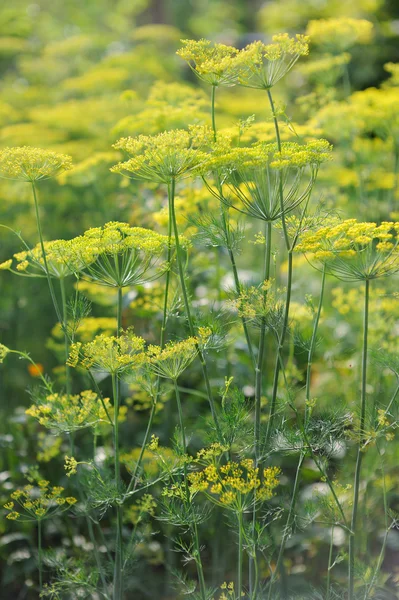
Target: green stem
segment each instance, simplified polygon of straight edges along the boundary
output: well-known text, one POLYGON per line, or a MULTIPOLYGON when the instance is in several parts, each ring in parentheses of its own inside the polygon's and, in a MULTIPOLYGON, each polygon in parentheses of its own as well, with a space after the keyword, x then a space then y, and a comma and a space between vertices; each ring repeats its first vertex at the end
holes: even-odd
MULTIPOLYGON (((260 436, 261 404, 264 355, 266 335, 266 320, 263 316, 261 323, 259 345, 255 370, 255 412, 254 435, 254 448, 255 466, 258 467, 260 460, 260 436)), ((270 279, 271 251, 271 222, 267 222, 265 237, 266 240, 263 275, 263 281, 270 279)), ((254 558, 250 557, 249 564, 249 571, 250 593, 252 598, 256 598, 257 594, 257 583, 253 581, 254 570, 253 563, 256 563, 255 570, 258 568, 257 561, 258 560, 256 543, 254 546, 254 558)), ((254 501, 252 516, 252 524, 253 534, 255 534, 257 506, 256 501, 254 501)), ((264 305, 266 303, 267 291, 265 291, 263 298, 264 305)))
POLYGON ((58 320, 61 324, 63 322, 61 314, 59 310, 58 304, 54 290, 53 284, 51 278, 48 267, 47 258, 44 246, 44 242, 42 232, 38 203, 35 185, 32 181, 32 187, 34 202, 36 218, 37 225, 40 242, 43 258, 44 266, 51 296, 58 320))
POLYGON ((331 531, 330 545, 329 549, 328 564, 327 574, 326 589, 326 600, 330 600, 331 590, 331 580, 332 558, 333 549, 334 529, 334 524, 332 524, 331 531))
POLYGON ((305 428, 307 425, 309 414, 310 389, 311 381, 311 373, 313 357, 316 344, 317 334, 318 327, 321 313, 324 294, 326 274, 326 270, 325 265, 322 272, 322 277, 320 294, 318 308, 316 315, 313 325, 313 329, 312 334, 308 355, 306 381, 305 413, 305 428))
MULTIPOLYGON (((286 544, 290 533, 290 529, 298 495, 300 479, 300 473, 304 458, 304 454, 301 454, 297 467, 293 490, 289 511, 283 532, 282 540, 280 545, 279 552, 274 571, 270 581, 270 584, 268 596, 268 600, 270 600, 274 582, 276 578, 281 566, 286 544)), ((285 588, 285 579, 282 578, 284 589, 282 589, 282 597, 285 598, 287 594, 287 590, 285 588)))
POLYGON ((276 358, 274 372, 272 394, 271 398, 269 416, 265 439, 265 446, 267 447, 269 443, 273 428, 276 411, 278 383, 281 366, 280 362, 285 339, 288 327, 289 312, 292 286, 292 264, 293 258, 291 250, 288 255, 288 274, 286 298, 284 317, 281 333, 279 338, 276 358))
MULTIPOLYGON (((122 596, 123 574, 122 526, 123 522, 122 506, 118 504, 116 508, 117 525, 116 546, 114 569, 114 600, 121 600, 122 596)), ((116 486, 120 489, 120 472, 119 449, 119 427, 118 423, 119 405, 119 387, 114 373, 112 373, 112 385, 114 405, 114 427, 113 431, 114 435, 114 473, 116 486)))
MULTIPOLYGON (((62 302, 62 310, 63 316, 62 327, 64 335, 65 360, 66 364, 69 356, 69 340, 67 327, 68 325, 67 304, 66 301, 65 280, 62 276, 60 279, 60 286, 62 302)), ((65 372, 66 378, 66 391, 68 398, 70 395, 72 390, 71 381, 71 371, 70 367, 67 363, 65 372)))
POLYGON ((215 110, 215 98, 216 86, 212 84, 211 91, 211 111, 212 127, 214 140, 216 143, 217 136, 216 131, 215 110))
POLYGON ((368 335, 369 307, 369 290, 370 282, 367 278, 365 282, 364 307, 363 332, 362 365, 361 390, 361 410, 359 434, 354 482, 354 489, 353 504, 351 522, 351 534, 349 540, 349 573, 348 600, 353 600, 354 596, 355 576, 356 533, 356 528, 358 511, 360 480, 362 459, 363 457, 364 431, 365 424, 366 406, 367 365, 368 335))
MULTIPOLYGON (((121 600, 123 591, 123 537, 122 533, 123 523, 123 508, 121 504, 117 503, 116 510, 117 523, 116 546, 114 569, 114 596, 113 600, 121 600)), ((115 483, 118 489, 121 490, 119 449, 119 424, 118 419, 119 415, 120 395, 120 383, 115 373, 111 373, 114 408, 114 426, 113 430, 114 438, 114 463, 115 483)), ((121 329, 122 313, 122 289, 119 285, 117 300, 117 337, 119 337, 121 329)))
POLYGON ((237 588, 237 598, 241 600, 242 594, 242 583, 243 561, 243 523, 242 510, 238 514, 238 532, 239 536, 238 543, 238 557, 237 588))
POLYGON ((42 522, 40 518, 38 521, 38 563, 39 579, 39 583, 40 591, 42 591, 43 584, 42 571, 42 522))
MULTIPOLYGON (((176 219, 174 202, 175 192, 175 179, 173 178, 170 185, 170 212, 171 216, 176 248, 176 255, 179 275, 184 302, 191 337, 195 337, 195 333, 188 296, 184 273, 178 229, 176 219)), ((201 364, 209 403, 217 434, 220 442, 223 442, 223 438, 221 433, 211 389, 206 362, 202 351, 197 343, 196 347, 201 364)))
MULTIPOLYGON (((237 268, 234 254, 232 248, 228 245, 228 251, 231 264, 232 268, 234 281, 237 294, 241 294, 241 285, 239 280, 237 268)), ((254 355, 247 322, 246 318, 243 316, 241 319, 245 336, 248 349, 252 364, 255 365, 255 357, 254 355)))
MULTIPOLYGON (((200 588, 201 599, 206 600, 206 589, 202 563, 201 559, 197 524, 193 518, 193 534, 196 557, 195 559, 200 588)), ((178 412, 181 435, 182 450, 185 456, 187 454, 187 448, 183 415, 180 394, 176 379, 173 381, 178 412)), ((189 492, 188 481, 187 464, 185 460, 184 465, 184 478, 187 501, 191 509, 190 490, 189 492)))
MULTIPOLYGON (((168 305, 171 269, 170 264, 172 256, 171 240, 172 232, 172 221, 170 217, 170 210, 171 202, 169 202, 168 242, 168 248, 167 257, 168 269, 166 273, 165 289, 162 322, 160 336, 160 348, 163 349, 165 345, 167 320, 168 316, 168 305)), ((161 377, 158 377, 156 390, 146 430, 138 459, 127 490, 128 494, 135 486, 137 481, 137 477, 148 441, 152 427, 154 417, 157 403, 161 387, 161 377)), ((170 186, 168 186, 168 196, 170 201, 170 186)))

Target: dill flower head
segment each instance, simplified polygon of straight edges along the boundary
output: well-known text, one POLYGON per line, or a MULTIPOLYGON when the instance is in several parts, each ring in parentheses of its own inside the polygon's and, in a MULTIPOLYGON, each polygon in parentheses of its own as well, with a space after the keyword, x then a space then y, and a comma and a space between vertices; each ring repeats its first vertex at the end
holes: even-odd
POLYGON ((29 182, 33 182, 52 177, 72 168, 72 160, 70 156, 56 153, 48 150, 27 146, 20 147, 6 148, 0 151, 0 177, 8 179, 19 180, 29 182))
POLYGON ((177 54, 188 63, 193 72, 202 80, 214 86, 231 86, 235 85, 238 79, 238 71, 235 59, 238 53, 237 49, 233 47, 217 43, 212 44, 209 40, 202 39, 198 41, 192 40, 182 40, 183 47, 177 51, 177 54))
POLYGON ((149 368, 155 373, 161 377, 176 381, 179 377, 195 358, 198 352, 198 338, 191 337, 181 341, 168 343, 163 349, 158 346, 149 346, 147 355, 149 363, 149 368))
POLYGON ((86 231, 83 235, 71 240, 71 244, 75 257, 75 262, 84 264, 83 275, 95 282, 110 287, 124 287, 144 283, 160 274, 152 270, 158 264, 161 256, 168 246, 168 237, 157 233, 151 230, 139 227, 132 227, 126 223, 118 222, 109 222, 102 227, 92 228, 86 231))
POLYGON ((389 275, 399 270, 398 236, 399 222, 383 222, 379 225, 372 222, 359 222, 355 219, 349 219, 342 222, 320 227, 317 231, 307 231, 301 237, 295 251, 303 252, 308 256, 309 260, 324 264, 328 272, 340 279, 348 281, 357 281, 370 280, 389 275))
MULTIPOLYGON (((103 405, 98 395, 90 390, 85 390, 79 394, 71 395, 52 393, 45 396, 36 398, 34 404, 24 412, 38 420, 39 424, 47 428, 62 433, 70 433, 86 427, 93 427, 102 422, 109 422, 103 405)), ((103 401, 106 407, 110 407, 109 399, 104 399, 103 401)))
POLYGON ((42 479, 36 478, 35 485, 26 485, 22 488, 18 489, 11 493, 11 500, 3 506, 9 511, 6 518, 12 520, 18 520, 22 522, 44 520, 68 509, 76 503, 76 498, 72 497, 65 497, 64 492, 64 488, 60 486, 51 486, 49 481, 42 479))
POLYGON ((293 39, 286 33, 273 36, 271 44, 265 44, 260 41, 256 41, 250 44, 241 50, 237 58, 239 65, 239 84, 245 87, 260 89, 270 89, 291 70, 299 58, 309 53, 309 40, 308 36, 297 34, 293 39))
POLYGON ((130 159, 111 168, 112 172, 124 174, 129 177, 169 184, 172 180, 176 180, 186 177, 205 160, 206 156, 205 150, 210 144, 213 138, 211 130, 203 126, 189 126, 188 130, 175 130, 164 132, 154 136, 147 136, 141 135, 135 138, 122 138, 113 146, 127 153, 130 159))
MULTIPOLYGON (((44 242, 44 246, 48 271, 51 277, 61 279, 70 275, 77 273, 83 269, 84 263, 81 259, 75 252, 72 242, 68 240, 56 240, 52 241, 44 242)), ((34 248, 14 254, 14 259, 17 261, 16 270, 22 273, 26 273, 32 276, 45 276, 46 272, 41 245, 37 244, 34 248)))
MULTIPOLYGON (((263 502, 269 500, 273 497, 275 488, 278 486, 280 470, 276 467, 264 468, 261 476, 259 468, 255 467, 252 459, 244 459, 238 462, 231 461, 224 465, 219 465, 212 457, 203 469, 203 470, 188 474, 190 493, 203 492, 214 503, 233 512, 241 513, 247 511, 255 502, 263 502)), ((199 463, 204 459, 200 457, 199 463)))
POLYGON ((6 346, 0 343, 0 363, 1 365, 4 361, 4 360, 10 351, 6 346))
POLYGON ((255 286, 243 287, 237 297, 228 302, 229 307, 235 311, 240 318, 244 318, 255 326, 260 327, 266 323, 267 327, 273 330, 277 330, 278 326, 282 319, 284 311, 284 302, 278 298, 272 289, 273 281, 270 279, 264 281, 261 285, 255 286))
POLYGON ((85 343, 78 342, 71 345, 69 358, 67 364, 73 367, 80 365, 87 370, 93 370, 112 374, 120 376, 128 371, 138 367, 145 361, 144 347, 145 343, 143 338, 134 335, 132 330, 128 330, 119 337, 109 336, 102 334, 96 336, 93 341, 85 343))
POLYGON ((366 44, 370 43, 373 37, 373 25, 370 21, 363 19, 358 19, 347 17, 310 20, 307 26, 306 33, 310 38, 313 45, 328 47, 329 49, 342 52, 356 44, 366 44))
POLYGON ((331 155, 331 145, 325 140, 316 140, 303 144, 284 142, 279 152, 276 144, 257 143, 249 148, 231 148, 220 151, 218 146, 201 169, 208 190, 230 207, 240 212, 261 220, 269 222, 275 221, 292 210, 308 197, 315 182, 320 164, 329 159, 331 155), (218 185, 209 183, 208 174, 213 174, 218 172, 218 185), (283 190, 283 208, 280 199, 280 182, 283 190))

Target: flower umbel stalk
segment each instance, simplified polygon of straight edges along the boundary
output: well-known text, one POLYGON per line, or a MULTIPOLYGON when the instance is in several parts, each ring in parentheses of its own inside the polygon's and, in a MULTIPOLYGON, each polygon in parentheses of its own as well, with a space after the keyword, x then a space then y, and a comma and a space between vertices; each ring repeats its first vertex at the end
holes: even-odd
POLYGON ((361 467, 363 455, 363 447, 365 436, 366 395, 367 375, 368 328, 369 320, 369 293, 370 281, 366 278, 365 283, 364 303, 363 324, 362 366, 361 383, 361 408, 357 454, 354 482, 354 487, 353 504, 351 522, 351 534, 349 540, 349 572, 348 599, 353 600, 354 596, 355 576, 356 533, 358 511, 361 467))
MULTIPOLYGON (((173 178, 171 182, 170 202, 172 225, 175 239, 176 251, 176 256, 181 286, 189 329, 191 337, 195 337, 195 332, 193 324, 185 279, 184 272, 179 235, 176 219, 174 202, 175 196, 175 179, 173 178)), ((202 350, 197 343, 197 349, 202 368, 205 384, 207 394, 211 412, 214 421, 215 427, 219 439, 222 443, 222 436, 210 384, 207 366, 202 350)))

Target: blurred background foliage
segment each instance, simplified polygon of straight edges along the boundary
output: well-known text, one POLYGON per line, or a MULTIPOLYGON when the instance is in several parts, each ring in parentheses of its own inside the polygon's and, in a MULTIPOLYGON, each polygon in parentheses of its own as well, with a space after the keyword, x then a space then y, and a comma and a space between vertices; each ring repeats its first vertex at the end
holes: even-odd
MULTIPOLYGON (((315 36, 310 53, 276 89, 285 139, 324 136, 335 145, 334 161, 321 172, 316 195, 326 208, 364 219, 398 218, 399 120, 399 65, 386 67, 387 63, 399 63, 399 3, 395 0, 160 0, 43 0, 35 3, 15 0, 0 7, 0 147, 26 145, 44 147, 73 156, 75 169, 39 187, 45 239, 68 238, 113 219, 166 231, 165 195, 149 183, 131 183, 108 171, 121 155, 111 147, 117 138, 127 135, 150 134, 195 123, 210 123, 208 88, 200 86, 187 66, 175 53, 182 38, 206 38, 240 47, 256 39, 269 40, 272 34, 306 32, 310 20, 350 17, 369 20, 373 29, 363 39, 325 31, 315 36), (383 90, 376 98, 368 88, 383 90)), ((55 320, 45 280, 23 278, 0 272, 0 341, 10 347, 28 351, 47 373, 63 378, 58 364, 55 320)), ((30 400, 25 388, 34 384, 35 372, 13 359, 0 372, 0 475, 6 488, 13 472, 21 472, 36 456, 39 443, 44 462, 60 451, 23 413, 30 400)), ((315 383, 327 397, 334 397, 338 378, 340 385, 339 401, 351 396, 358 357, 355 348, 361 326, 358 299, 336 283, 330 283, 332 304, 323 316, 323 351, 332 369, 322 374, 315 364, 315 383)), ((273 140, 270 110, 261 96, 243 88, 220 90, 216 108, 219 127, 230 127, 256 113, 256 120, 246 134, 273 140)), ((30 245, 38 242, 29 185, 0 180, 0 223, 21 233, 30 245)), ((2 519, 0 549, 3 554, 3 589, 21 591, 15 581, 22 567, 27 584, 18 598, 28 597, 29 579, 35 565, 23 538, 2 519)), ((229 276, 222 263, 217 271, 213 251, 201 248, 192 257, 191 276, 198 284, 197 297, 211 303, 220 299, 220 281, 228 282, 229 276)), ((149 300, 145 288, 126 295, 124 303, 124 320, 142 334, 148 334, 154 313, 155 283, 149 300)), ((375 292, 375 338, 393 343, 399 317, 397 305, 378 305, 379 295, 375 292)), ((213 204, 204 192, 191 186, 178 195, 180 224, 187 224, 186 216, 197 211, 201 202, 213 204)), ((84 290, 93 303, 93 316, 113 316, 115 298, 89 286, 84 290)), ((7 229, 0 229, 0 263, 22 248, 18 238, 7 229)), ((303 293, 319 289, 316 273, 313 281, 296 282, 297 320, 303 325, 303 293)), ((248 245, 240 269, 249 281, 256 271, 256 246, 248 245)), ((142 548, 143 559, 153 565, 155 575, 162 561, 160 548, 142 548)), ((146 421, 134 410, 129 429, 139 438, 146 421)), ((312 574, 317 585, 319 541, 305 550, 315 563, 312 574)), ((292 345, 291 377, 300 377, 301 359, 292 345)), ((214 382, 226 364, 220 355, 214 363, 214 382)), ((257 224, 248 223, 247 236, 251 238, 258 232, 257 224)), ((195 421, 198 408, 193 404, 190 417, 195 421)), ((296 570, 299 578, 304 571, 300 559, 296 570)), ((59 469, 59 463, 48 463, 47 470, 59 469)), ((53 531, 53 538, 61 537, 62 532, 53 531)))

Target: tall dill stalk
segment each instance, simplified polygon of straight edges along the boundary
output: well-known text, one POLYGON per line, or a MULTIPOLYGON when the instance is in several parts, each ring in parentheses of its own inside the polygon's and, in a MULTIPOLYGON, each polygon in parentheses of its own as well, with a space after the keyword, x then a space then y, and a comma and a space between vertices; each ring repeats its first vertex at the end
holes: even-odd
MULTIPOLYGON (((185 278, 183 263, 181 253, 181 248, 178 229, 176 220, 175 207, 175 180, 173 177, 170 186, 170 213, 172 221, 172 226, 175 239, 177 264, 187 319, 191 336, 195 338, 195 331, 193 323, 185 278)), ((206 362, 202 351, 197 343, 197 349, 202 368, 206 391, 215 427, 219 440, 222 441, 222 435, 217 415, 209 378, 206 362)))
MULTIPOLYGON (((280 361, 288 326, 289 311, 290 307, 292 284, 293 254, 293 250, 290 242, 286 224, 286 220, 284 206, 284 197, 282 177, 281 171, 279 173, 279 194, 282 225, 285 243, 288 254, 288 267, 287 278, 286 299, 284 315, 282 327, 279 338, 275 363, 272 392, 268 424, 266 434, 265 444, 268 445, 272 433, 274 422, 276 409, 279 373, 281 366, 280 361)), ((274 104, 270 89, 267 89, 267 93, 274 123, 277 146, 279 153, 281 150, 281 141, 278 120, 276 116, 274 104)))
MULTIPOLYGON (((122 530, 123 526, 123 510, 122 505, 118 502, 116 509, 117 524, 116 541, 116 547, 114 569, 114 595, 113 600, 121 600, 123 591, 123 534, 122 530)), ((120 395, 120 382, 118 377, 112 372, 112 386, 114 406, 114 426, 113 430, 114 436, 114 465, 115 483, 119 491, 121 491, 120 469, 119 446, 119 424, 118 419, 119 415, 120 395)), ((121 328, 122 306, 122 288, 118 285, 117 294, 117 337, 119 337, 121 328)))
POLYGON ((369 307, 369 291, 370 281, 366 278, 365 283, 363 321, 363 333, 362 356, 361 381, 361 408, 359 430, 359 436, 357 448, 357 454, 354 481, 354 486, 353 504, 351 520, 351 533, 349 539, 349 571, 348 600, 354 600, 355 572, 356 536, 360 483, 361 467, 363 455, 363 446, 365 439, 366 396, 367 376, 367 361, 368 339, 369 307))

